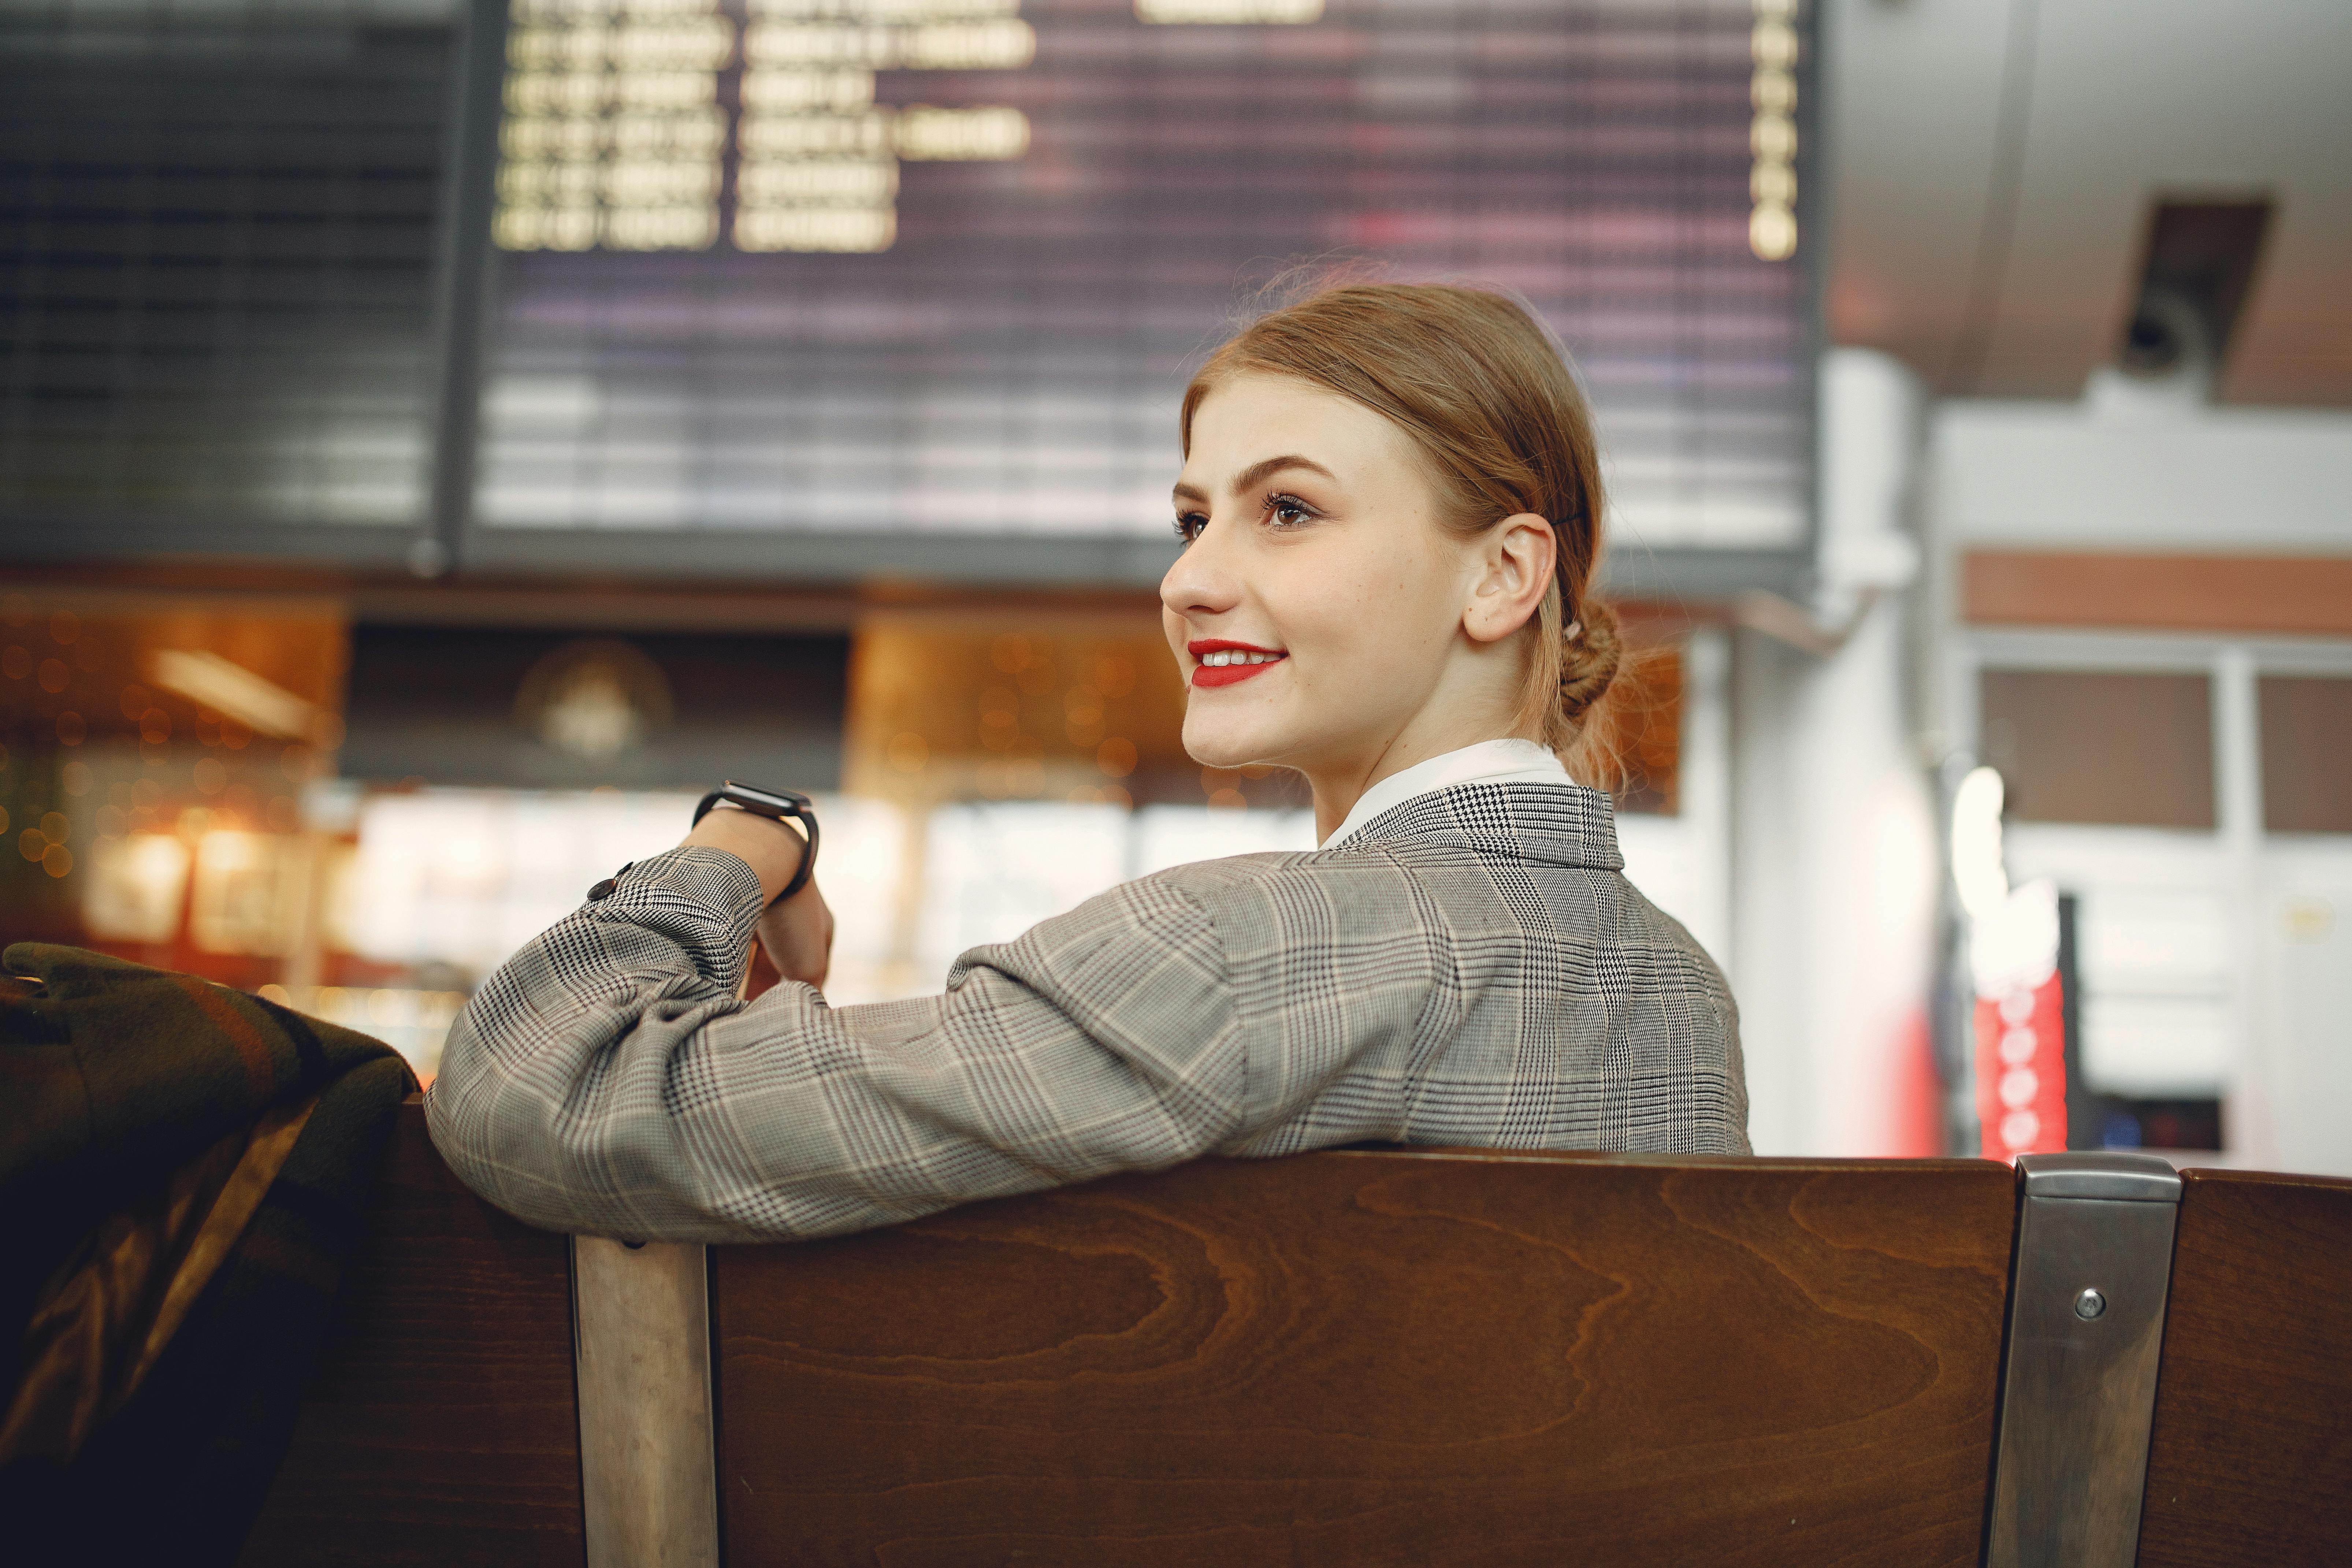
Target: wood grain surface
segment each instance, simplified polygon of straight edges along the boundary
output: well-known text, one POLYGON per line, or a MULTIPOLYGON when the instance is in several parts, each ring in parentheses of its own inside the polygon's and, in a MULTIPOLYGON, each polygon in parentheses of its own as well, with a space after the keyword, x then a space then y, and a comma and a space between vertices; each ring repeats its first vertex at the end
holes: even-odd
POLYGON ((431 1146, 415 1098, 401 1111, 372 1229, 345 1274, 332 1328, 291 1450, 240 1562, 247 1568, 273 1565, 507 1565, 583 1563, 567 1238, 528 1228, 465 1190, 431 1146))
POLYGON ((860 1564, 1968 1564, 1979 1554, 2014 1209, 2012 1173, 1991 1162, 1727 1162, 1413 1153, 1327 1152, 1276 1162, 1203 1161, 1174 1171, 962 1209, 899 1228, 799 1247, 713 1248, 723 1525, 731 1562, 860 1564))
POLYGON ((2352 1562, 2352 1180, 2221 1171, 2187 1171, 2178 1224, 2168 1311, 2159 1371, 2138 1563, 2144 1568, 2259 1568, 2352 1562))

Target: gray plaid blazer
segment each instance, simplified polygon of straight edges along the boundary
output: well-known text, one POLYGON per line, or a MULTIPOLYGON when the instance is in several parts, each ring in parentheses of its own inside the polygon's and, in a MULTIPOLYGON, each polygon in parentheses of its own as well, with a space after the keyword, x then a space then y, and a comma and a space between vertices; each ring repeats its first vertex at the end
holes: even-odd
POLYGON ((434 1141, 480 1194, 536 1226, 635 1239, 741 1241, 816 1237, 902 1221, 956 1204, 1173 1164, 1209 1152, 1258 1158, 1370 1140, 1434 1145, 1745 1153, 1747 1099, 1734 1004, 1723 977, 1698 943, 1623 879, 1608 796, 1576 786, 1517 784, 1460 785, 1400 804, 1333 850, 1246 856, 1174 868, 1116 888, 1006 943, 972 949, 954 963, 943 995, 836 1009, 808 985, 783 984, 748 1005, 733 995, 761 908, 758 880, 735 856, 700 848, 659 854, 525 947, 487 980, 452 1029, 426 1106, 434 1141))

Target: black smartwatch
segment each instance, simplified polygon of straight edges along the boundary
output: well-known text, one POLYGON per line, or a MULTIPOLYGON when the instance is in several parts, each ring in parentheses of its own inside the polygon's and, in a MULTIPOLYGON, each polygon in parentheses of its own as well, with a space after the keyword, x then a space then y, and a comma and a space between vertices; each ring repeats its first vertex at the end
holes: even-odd
POLYGON ((795 821, 806 843, 802 863, 794 876, 777 896, 777 902, 793 896, 805 886, 813 875, 818 848, 819 830, 812 801, 807 795, 794 792, 766 789, 730 781, 703 796, 693 813, 693 823, 698 824, 714 807, 723 802, 779 822, 795 821))

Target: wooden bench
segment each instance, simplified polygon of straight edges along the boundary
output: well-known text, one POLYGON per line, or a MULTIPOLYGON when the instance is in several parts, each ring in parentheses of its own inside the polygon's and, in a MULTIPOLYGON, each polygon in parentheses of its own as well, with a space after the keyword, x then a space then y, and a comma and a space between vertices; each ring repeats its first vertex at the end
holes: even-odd
POLYGON ((415 1105, 404 1115, 373 1234, 352 1270, 296 1443, 245 1554, 247 1563, 1136 1564, 1972 1563, 2254 1564, 2322 1561, 2351 1536, 2352 1182, 2151 1170, 2091 1156, 2028 1176, 1995 1162, 1724 1160, 1448 1152, 1330 1152, 1276 1162, 1217 1161, 957 1210, 892 1230, 791 1247, 627 1247, 532 1232, 471 1197, 440 1164, 415 1105), (2105 1288, 2096 1317, 2075 1310, 2083 1285, 2105 1288))

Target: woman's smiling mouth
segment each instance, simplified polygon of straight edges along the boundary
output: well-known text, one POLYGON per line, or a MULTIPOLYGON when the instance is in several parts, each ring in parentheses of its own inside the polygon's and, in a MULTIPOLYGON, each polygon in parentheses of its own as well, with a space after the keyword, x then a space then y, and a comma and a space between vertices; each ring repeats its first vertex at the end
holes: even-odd
POLYGON ((1187 652, 1198 661, 1191 675, 1191 684, 1199 689, 1228 686, 1249 679, 1287 658, 1286 652, 1224 639, 1200 639, 1187 643, 1187 652))

